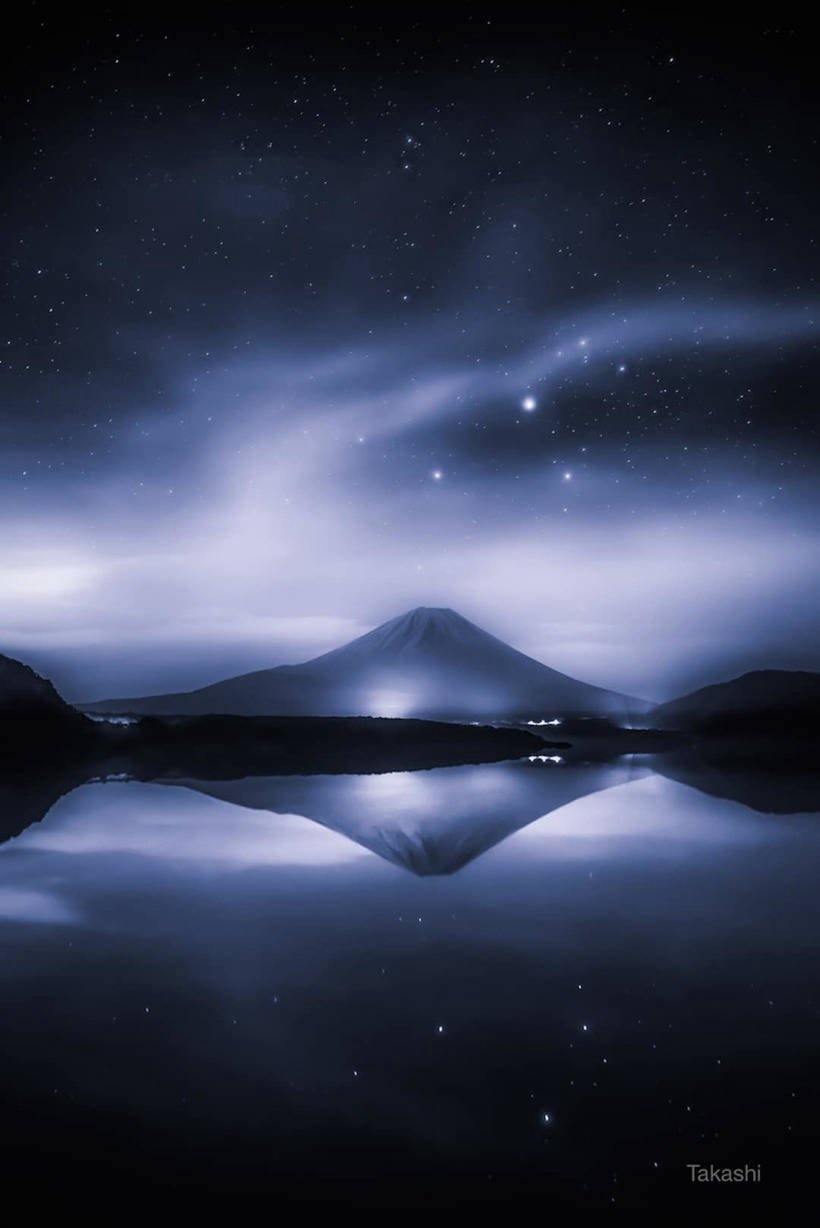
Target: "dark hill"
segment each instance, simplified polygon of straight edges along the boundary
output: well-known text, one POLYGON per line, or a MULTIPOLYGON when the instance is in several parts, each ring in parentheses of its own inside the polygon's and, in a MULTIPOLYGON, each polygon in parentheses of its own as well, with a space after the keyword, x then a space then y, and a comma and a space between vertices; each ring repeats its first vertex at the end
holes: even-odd
POLYGON ((74 719, 76 711, 60 697, 52 684, 23 663, 0 654, 0 720, 12 718, 16 720, 37 719, 74 719))
POLYGON ((802 671, 763 670, 750 672, 727 682, 708 686, 657 707, 651 712, 651 722, 662 728, 670 728, 714 734, 725 734, 749 732, 766 733, 773 737, 788 733, 809 733, 820 728, 820 674, 802 671))
POLYGON ((76 752, 78 748, 85 747, 94 737, 94 724, 62 699, 50 682, 19 661, 0 654, 0 764, 14 764, 18 759, 47 758, 76 752))

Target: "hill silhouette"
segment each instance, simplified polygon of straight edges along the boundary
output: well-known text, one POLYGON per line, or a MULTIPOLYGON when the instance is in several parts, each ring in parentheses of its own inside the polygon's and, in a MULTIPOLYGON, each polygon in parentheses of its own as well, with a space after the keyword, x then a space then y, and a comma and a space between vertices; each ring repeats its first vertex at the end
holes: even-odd
POLYGON ((95 739, 94 723, 61 698, 52 683, 18 660, 0 654, 0 767, 34 757, 43 758, 82 753, 95 739))
POLYGON ((820 726, 820 674, 806 671, 761 670, 749 672, 726 682, 710 685, 656 707, 651 711, 650 722, 660 728, 690 730, 711 735, 759 733, 774 737, 789 733, 808 734, 820 726))

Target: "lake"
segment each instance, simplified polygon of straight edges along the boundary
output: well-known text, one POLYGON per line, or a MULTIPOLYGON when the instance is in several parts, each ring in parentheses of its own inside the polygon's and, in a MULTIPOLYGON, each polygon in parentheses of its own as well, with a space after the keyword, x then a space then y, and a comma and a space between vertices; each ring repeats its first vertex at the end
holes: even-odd
POLYGON ((272 777, 220 782, 86 784, 59 798, 45 816, 0 846, 0 957, 4 1186, 22 1191, 32 1209, 40 1199, 195 1204, 347 1204, 380 1207, 627 1207, 781 1205, 811 1184, 818 1098, 820 995, 816 974, 820 913, 817 873, 820 833, 817 814, 767 814, 658 774, 644 756, 595 765, 565 763, 556 758, 368 776, 272 777), (687 1165, 760 1166, 761 1184, 696 1183, 687 1165))

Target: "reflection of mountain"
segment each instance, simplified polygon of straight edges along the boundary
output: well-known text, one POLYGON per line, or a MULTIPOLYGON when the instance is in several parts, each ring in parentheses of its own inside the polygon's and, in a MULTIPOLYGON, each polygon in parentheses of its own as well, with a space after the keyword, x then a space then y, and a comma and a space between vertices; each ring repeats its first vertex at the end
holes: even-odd
POLYGON ((338 832, 389 861, 420 876, 451 874, 524 826, 584 796, 648 773, 650 769, 626 763, 591 766, 556 765, 549 762, 510 763, 364 776, 264 777, 222 782, 185 782, 191 788, 236 805, 278 813, 301 815, 338 832))
POLYGON ((451 610, 420 608, 394 619, 346 645, 303 664, 281 666, 244 675, 187 693, 101 701, 86 706, 89 711, 123 711, 154 714, 339 715, 419 716, 474 719, 520 715, 545 716, 557 712, 635 714, 646 711, 646 703, 572 679, 519 652, 451 610))
POLYGON ((18 835, 32 824, 41 821, 60 797, 85 783, 86 773, 56 770, 47 773, 39 769, 28 773, 16 772, 12 775, 0 774, 0 843, 18 835))
POLYGON ((717 748, 654 757, 652 761, 653 770, 668 778, 690 786, 713 797, 737 801, 758 812, 770 814, 812 813, 820 811, 820 776, 815 765, 799 757, 784 756, 782 744, 770 743, 756 745, 756 756, 747 742, 744 747, 745 754, 731 753, 721 756, 717 748))
MULTIPOLYGON (((263 776, 211 781, 164 777, 162 783, 180 786, 249 810, 271 812, 269 822, 262 816, 253 836, 276 841, 283 831, 276 815, 289 816, 288 823, 311 828, 313 821, 419 876, 451 874, 530 823, 588 795, 656 772, 716 797, 735 800, 765 814, 820 811, 820 777, 802 762, 761 755, 758 760, 709 758, 692 750, 658 756, 622 758, 610 763, 555 762, 548 756, 522 761, 365 775, 263 776)), ((86 772, 54 771, 0 776, 0 843, 45 818, 52 804, 87 780, 86 772)), ((242 836, 229 809, 211 816, 212 838, 217 829, 224 848, 242 854, 242 836)), ((127 843, 136 833, 143 803, 140 784, 131 784, 136 826, 127 822, 121 836, 127 843)), ((84 829, 83 805, 77 805, 77 824, 84 829)))

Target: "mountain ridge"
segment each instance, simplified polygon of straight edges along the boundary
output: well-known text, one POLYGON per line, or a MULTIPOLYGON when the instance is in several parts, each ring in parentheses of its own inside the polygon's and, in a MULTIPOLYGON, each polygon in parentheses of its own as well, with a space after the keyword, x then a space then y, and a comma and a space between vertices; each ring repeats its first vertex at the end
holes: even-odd
POLYGON ((629 715, 645 712, 651 705, 642 700, 579 681, 527 656, 447 607, 415 607, 351 641, 305 662, 253 671, 186 692, 100 700, 78 705, 90 712, 129 712, 159 715, 187 715, 219 712, 246 715, 325 715, 431 717, 462 719, 542 715, 545 710, 578 713, 629 715))
POLYGON ((662 727, 703 729, 739 724, 765 724, 772 721, 802 723, 820 718, 820 674, 811 671, 770 669, 766 670, 753 670, 723 682, 713 683, 657 706, 652 710, 651 717, 662 727))
POLYGON ((85 722, 77 710, 60 696, 53 684, 30 667, 17 659, 0 654, 0 720, 48 719, 75 722, 79 720, 85 722))

